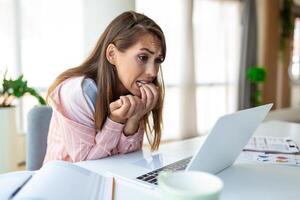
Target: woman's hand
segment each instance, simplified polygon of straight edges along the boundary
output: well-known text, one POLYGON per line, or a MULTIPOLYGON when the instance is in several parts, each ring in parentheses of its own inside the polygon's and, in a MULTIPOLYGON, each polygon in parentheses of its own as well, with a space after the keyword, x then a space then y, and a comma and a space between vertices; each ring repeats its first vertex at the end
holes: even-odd
POLYGON ((159 93, 157 87, 153 84, 143 84, 140 88, 141 94, 141 98, 132 95, 122 96, 121 95, 120 99, 110 104, 110 119, 116 122, 121 123, 126 123, 124 129, 124 134, 129 135, 133 134, 138 130, 140 120, 157 105, 158 97, 159 93))
POLYGON ((141 98, 132 95, 122 96, 118 100, 111 103, 110 104, 110 115, 109 117, 113 120, 120 123, 125 123, 129 118, 134 119, 138 121, 155 107, 157 103, 159 93, 157 88, 154 84, 150 83, 152 84, 144 84, 140 87, 141 97, 141 98))
POLYGON ((139 121, 142 116, 145 105, 144 104, 139 97, 131 95, 126 95, 128 96, 121 96, 118 100, 111 103, 110 104, 110 116, 108 117, 114 121, 120 123, 125 123, 127 120, 133 116, 135 116, 136 120, 139 121))
POLYGON ((118 123, 125 123, 126 121, 125 115, 129 108, 129 107, 125 105, 123 107, 123 103, 121 99, 119 99, 115 101, 111 103, 110 103, 109 107, 110 111, 109 118, 114 121, 118 123))
POLYGON ((140 120, 143 116, 145 105, 139 97, 131 95, 126 95, 128 96, 121 96, 120 99, 110 104, 110 119, 116 122, 121 123, 126 123, 124 127, 123 131, 126 136, 134 134, 138 129, 140 120))
MULTIPOLYGON (((130 118, 128 119, 133 119, 136 121, 140 121, 141 118, 149 112, 156 106, 158 98, 158 94, 159 95, 157 87, 153 84, 145 84, 140 87, 141 97, 141 98, 134 96, 138 102, 134 103, 139 105, 134 109, 133 115, 128 117, 130 118)), ((132 102, 134 101, 131 101, 131 105, 135 105, 132 102)))
POLYGON ((159 97, 159 94, 158 87, 156 86, 152 83, 148 84, 144 84, 140 87, 141 95, 142 102, 145 104, 145 111, 144 115, 151 111, 156 105, 159 97))
POLYGON ((141 98, 138 98, 140 103, 141 103, 140 106, 137 106, 131 117, 129 117, 127 121, 123 131, 126 135, 130 135, 134 134, 137 130, 139 126, 140 122, 141 119, 156 106, 158 99, 159 95, 158 88, 153 84, 145 84, 140 87, 141 94, 141 98))

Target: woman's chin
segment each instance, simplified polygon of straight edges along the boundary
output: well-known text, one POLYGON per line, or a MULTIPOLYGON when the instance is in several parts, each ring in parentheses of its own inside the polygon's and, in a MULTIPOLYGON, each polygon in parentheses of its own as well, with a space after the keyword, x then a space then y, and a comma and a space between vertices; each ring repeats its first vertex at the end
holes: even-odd
POLYGON ((136 96, 141 98, 141 94, 139 90, 138 91, 135 89, 134 88, 131 92, 132 95, 136 96))

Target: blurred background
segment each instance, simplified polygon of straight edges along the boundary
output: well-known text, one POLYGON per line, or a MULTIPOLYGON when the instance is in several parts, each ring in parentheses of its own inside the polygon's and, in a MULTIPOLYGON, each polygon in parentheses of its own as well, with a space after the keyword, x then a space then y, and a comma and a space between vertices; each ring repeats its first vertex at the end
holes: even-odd
MULTIPOLYGON (((1 82, 6 71, 6 78, 16 78, 23 74, 28 84, 44 97, 49 86, 58 74, 69 68, 77 66, 84 60, 91 51, 99 37, 111 20, 124 11, 133 10, 147 15, 159 24, 165 33, 167 45, 167 57, 162 66, 166 89, 164 116, 163 142, 188 138, 206 134, 220 116, 242 109, 266 103, 274 103, 273 111, 267 119, 277 119, 300 122, 300 111, 299 107, 300 83, 300 0, 290 0, 150 0, 0 0, 0 78, 1 82)), ((18 170, 25 166, 27 118, 28 111, 39 103, 32 96, 27 95, 22 98, 13 102, 16 114, 11 120, 3 110, 8 108, 0 108, 0 169, 6 156, 13 158, 14 165, 18 170), (15 142, 12 149, 8 139, 15 142), (14 130, 17 134, 13 134, 9 131, 14 130)))

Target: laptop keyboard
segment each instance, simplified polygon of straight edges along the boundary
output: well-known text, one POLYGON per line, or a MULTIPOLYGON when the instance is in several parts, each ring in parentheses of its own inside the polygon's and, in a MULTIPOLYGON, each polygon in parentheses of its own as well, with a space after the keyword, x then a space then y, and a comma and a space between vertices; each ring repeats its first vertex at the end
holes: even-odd
POLYGON ((186 168, 192 157, 188 157, 188 158, 183 159, 176 162, 163 167, 155 170, 143 175, 137 177, 137 179, 153 184, 157 185, 157 177, 159 173, 159 172, 163 171, 167 171, 172 172, 183 170, 186 168))

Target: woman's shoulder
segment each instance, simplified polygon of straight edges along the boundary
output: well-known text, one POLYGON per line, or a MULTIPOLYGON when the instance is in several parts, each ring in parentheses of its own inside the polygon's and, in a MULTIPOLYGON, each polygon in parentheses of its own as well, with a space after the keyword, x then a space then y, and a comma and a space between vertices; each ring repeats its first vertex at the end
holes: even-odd
POLYGON ((97 92, 97 87, 93 79, 84 77, 85 76, 79 76, 75 77, 72 77, 65 80, 60 84, 60 87, 69 92, 66 93, 74 93, 78 95, 78 92, 89 93, 90 91, 95 92, 97 92))
POLYGON ((82 87, 83 86, 81 86, 84 79, 84 77, 83 76, 80 76, 76 77, 72 77, 65 80, 58 85, 58 91, 60 98, 65 99, 69 99, 69 100, 73 99, 77 100, 82 98, 79 97, 83 96, 82 87))
POLYGON ((83 76, 78 76, 76 77, 72 77, 65 80, 59 84, 51 96, 54 101, 58 103, 59 102, 63 102, 71 104, 82 105, 87 103, 89 108, 93 110, 94 110, 95 103, 97 91, 97 87, 93 79, 87 78, 83 76))
POLYGON ((66 88, 66 87, 70 88, 69 87, 74 89, 81 88, 81 85, 84 79, 84 76, 78 76, 74 77, 71 77, 67 79, 60 83, 60 86, 66 88))
POLYGON ((89 104, 86 99, 85 95, 83 91, 82 85, 84 81, 84 76, 80 76, 76 77, 68 78, 58 85, 58 89, 57 94, 54 99, 54 100, 56 104, 56 109, 64 116, 69 119, 78 123, 83 123, 89 126, 89 127, 93 127, 93 124, 91 123, 91 119, 93 119, 93 110, 91 109, 89 104))
POLYGON ((84 78, 83 76, 77 76, 79 77, 74 77, 68 78, 57 85, 53 91, 51 92, 50 97, 52 100, 57 101, 63 96, 70 96, 70 95, 78 93, 81 89, 81 85, 82 81, 84 78))

